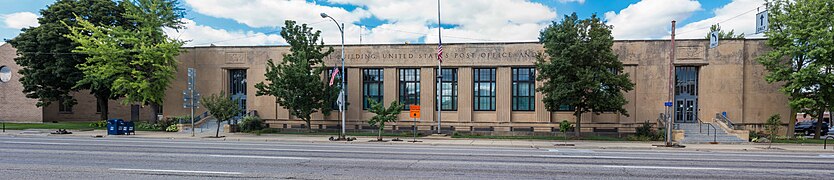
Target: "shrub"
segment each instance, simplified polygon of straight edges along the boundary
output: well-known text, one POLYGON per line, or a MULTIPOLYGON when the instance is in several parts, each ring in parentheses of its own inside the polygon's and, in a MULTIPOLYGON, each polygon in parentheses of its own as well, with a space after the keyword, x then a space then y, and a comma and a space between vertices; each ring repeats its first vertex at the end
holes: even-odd
POLYGON ((240 126, 240 130, 243 132, 251 132, 261 130, 265 127, 264 126, 262 119, 257 116, 246 116, 242 118, 240 126))
POLYGON ((636 128, 636 135, 639 136, 652 137, 656 135, 656 134, 652 128, 651 122, 650 124, 649 121, 645 121, 641 126, 636 128))
POLYGON ((664 129, 662 128, 657 130, 657 131, 652 128, 652 124, 648 121, 645 121, 641 126, 636 128, 636 133, 635 135, 627 136, 626 139, 630 141, 657 141, 665 139, 666 134, 664 129))
POLYGON ((163 127, 158 124, 153 124, 146 122, 137 122, 136 125, 136 129, 139 130, 164 130, 161 128, 163 127))
POLYGON ((179 130, 176 124, 173 124, 169 126, 164 130, 167 132, 175 132, 179 131, 179 130))
POLYGON ((95 128, 99 128, 104 127, 108 124, 107 123, 106 121, 98 121, 96 122, 90 123, 89 126, 95 128))

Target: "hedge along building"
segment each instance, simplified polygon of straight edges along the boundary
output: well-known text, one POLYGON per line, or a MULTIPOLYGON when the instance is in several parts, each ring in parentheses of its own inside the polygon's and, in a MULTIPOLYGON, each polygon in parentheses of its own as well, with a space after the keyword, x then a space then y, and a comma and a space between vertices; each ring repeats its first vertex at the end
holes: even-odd
MULTIPOLYGON (((443 62, 442 129, 460 131, 524 131, 547 132, 558 131, 558 123, 564 120, 575 122, 572 109, 566 106, 557 111, 547 111, 541 101, 543 95, 531 88, 542 83, 535 80, 535 55, 543 51, 542 45, 534 42, 514 43, 481 43, 445 44, 443 62)), ((681 123, 695 123, 699 119, 710 122, 716 113, 724 112, 737 125, 758 128, 771 114, 780 114, 786 123, 790 112, 785 95, 778 91, 779 84, 769 84, 762 78, 767 71, 754 59, 767 50, 763 40, 722 40, 718 48, 709 48, 708 40, 678 40, 676 44, 674 100, 675 121, 681 123)), ((436 97, 437 71, 436 44, 389 44, 385 45, 347 45, 346 49, 347 123, 347 129, 370 129, 366 121, 375 115, 367 111, 367 97, 380 100, 387 104, 394 101, 421 105, 422 114, 417 124, 420 130, 437 129, 436 97)), ((164 107, 164 116, 177 116, 191 113, 182 107, 183 99, 181 92, 186 89, 186 68, 195 68, 197 72, 196 89, 204 95, 224 91, 240 99, 240 106, 250 112, 256 112, 273 128, 302 128, 305 123, 301 120, 290 116, 287 110, 277 105, 272 96, 256 96, 254 84, 265 81, 266 60, 271 59, 280 62, 283 54, 289 53, 289 46, 212 46, 183 48, 187 51, 178 57, 181 62, 176 80, 167 91, 164 107)), ((628 73, 632 82, 636 84, 634 90, 626 93, 628 116, 607 113, 582 115, 583 132, 603 131, 633 132, 634 128, 647 121, 654 123, 665 110, 664 104, 668 97, 670 42, 666 40, 641 40, 637 41, 615 41, 613 48, 625 66, 622 73, 628 73)), ((339 112, 327 116, 317 113, 312 118, 312 129, 339 129, 339 112)), ((405 107, 398 123, 391 123, 389 128, 410 130, 413 125, 405 107)), ((325 66, 339 65, 340 49, 334 48, 335 52, 325 59, 325 66)), ((329 72, 324 72, 321 78, 328 79, 329 72)), ((198 108, 197 113, 206 111, 198 108)))

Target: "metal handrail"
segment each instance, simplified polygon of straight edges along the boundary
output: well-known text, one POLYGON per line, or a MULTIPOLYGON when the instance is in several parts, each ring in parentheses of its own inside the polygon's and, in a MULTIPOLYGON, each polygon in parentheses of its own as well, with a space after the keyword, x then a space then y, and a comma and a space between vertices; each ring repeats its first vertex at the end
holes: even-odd
POLYGON ((666 119, 666 118, 664 114, 665 113, 659 113, 659 116, 657 120, 658 124, 658 127, 665 127, 666 119))
MULTIPOLYGON (((703 122, 696 114, 696 120, 698 121, 699 127, 699 133, 702 133, 701 127, 702 129, 702 124, 706 124, 713 129, 712 134, 714 138, 713 143, 716 143, 717 141, 717 129, 714 125, 710 123, 707 123, 703 122)), ((710 128, 707 128, 708 132, 707 131, 707 135, 710 135, 710 128)))
MULTIPOLYGON (((209 116, 208 111, 206 111, 194 117, 196 123, 196 121, 198 121, 202 120, 202 119, 207 117, 209 116)), ((189 123, 187 122, 186 121, 186 120, 190 121, 190 119, 178 119, 180 124, 189 123)))
POLYGON ((723 123, 724 123, 731 129, 735 129, 735 126, 733 122, 727 117, 720 113, 716 113, 716 119, 717 119, 723 123))

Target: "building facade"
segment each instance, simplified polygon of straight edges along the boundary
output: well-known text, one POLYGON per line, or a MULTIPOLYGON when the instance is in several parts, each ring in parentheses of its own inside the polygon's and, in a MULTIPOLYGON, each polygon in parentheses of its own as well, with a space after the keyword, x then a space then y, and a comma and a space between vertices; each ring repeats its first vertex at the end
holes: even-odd
MULTIPOLYGON (((55 103, 42 107, 37 107, 37 99, 27 98, 23 92, 23 84, 19 81, 22 75, 18 73, 21 68, 14 60, 17 50, 10 44, 6 43, 0 46, 0 70, 4 67, 8 69, 8 76, 10 77, 8 81, 0 81, 0 121, 5 122, 22 122, 31 123, 50 122, 57 121, 61 122, 68 121, 96 121, 100 119, 100 110, 97 106, 95 97, 88 93, 90 91, 81 91, 72 93, 72 96, 77 100, 77 104, 73 106, 63 106, 59 103, 55 103)), ((150 120, 156 116, 152 114, 150 107, 146 107, 126 105, 117 100, 109 100, 109 117, 114 118, 121 118, 127 120, 131 120, 131 118, 142 120, 150 120)), ((6 72, 0 72, 1 75, 6 72)))
MULTIPOLYGON (((433 130, 437 128, 437 87, 441 84, 441 130, 509 132, 558 132, 558 123, 564 120, 575 122, 572 107, 564 106, 549 112, 541 101, 543 95, 534 88, 542 83, 535 80, 536 72, 534 66, 536 55, 544 51, 541 44, 534 42, 514 43, 479 43, 445 44, 441 79, 437 79, 436 44, 347 45, 345 52, 347 99, 348 105, 346 112, 347 129, 370 129, 366 121, 374 115, 367 111, 367 98, 374 99, 387 104, 394 101, 421 106, 421 116, 416 123, 420 130, 433 130)), ((718 48, 709 48, 708 40, 678 40, 675 45, 673 118, 680 123, 710 122, 716 114, 725 112, 734 123, 749 128, 759 128, 770 115, 779 114, 786 123, 789 112, 788 98, 778 90, 780 84, 768 84, 763 77, 767 72, 754 58, 767 51, 764 40, 742 40, 723 40, 718 48)), ((183 108, 182 92, 187 86, 187 67, 196 69, 196 90, 203 95, 225 92, 239 99, 241 107, 262 117, 272 128, 302 128, 306 122, 293 117, 270 96, 256 96, 254 84, 265 81, 266 60, 281 61, 283 55, 289 53, 289 46, 212 46, 208 47, 187 47, 178 58, 180 63, 176 78, 170 86, 162 108, 162 117, 189 115, 191 110, 183 108)), ((635 86, 634 90, 625 93, 629 116, 607 113, 582 115, 583 132, 632 132, 644 122, 656 123, 660 114, 666 111, 664 104, 669 98, 669 76, 671 43, 666 40, 639 40, 635 41, 615 41, 613 49, 625 66, 622 73, 627 73, 635 86)), ((80 104, 73 107, 59 107, 55 104, 41 108, 35 106, 36 101, 24 97, 17 72, 21 68, 14 63, 14 49, 7 44, 0 47, 0 65, 11 67, 12 79, 1 84, 0 108, 8 112, 0 113, 0 119, 10 121, 89 121, 98 119, 95 100, 89 93, 79 92, 74 94, 80 104)), ((313 115, 312 129, 340 129, 339 113, 335 112, 327 116, 317 113, 313 115)), ((132 107, 111 101, 111 117, 130 119, 132 107)), ((398 122, 388 124, 388 129, 411 129, 414 122, 408 115, 407 105, 398 122)), ((330 67, 340 65, 340 48, 334 45, 334 51, 325 60, 324 65, 330 67)), ((138 107, 139 120, 147 120, 153 118, 149 107, 138 107)), ((200 108, 197 113, 203 113, 206 109, 200 108)), ((328 71, 321 78, 328 79, 328 71)))
MULTIPOLYGON (((346 112, 347 129, 369 129, 366 121, 374 115, 367 111, 367 98, 375 99, 388 104, 394 101, 421 106, 422 115, 416 122, 420 130, 431 130, 437 128, 437 89, 439 80, 443 88, 441 98, 442 104, 441 129, 459 131, 503 131, 551 132, 558 131, 558 125, 562 120, 575 121, 571 107, 564 106, 555 111, 547 111, 541 101, 543 94, 534 90, 541 82, 535 81, 534 63, 537 55, 544 50, 540 43, 525 43, 486 43, 444 44, 442 79, 437 79, 436 44, 347 45, 345 52, 347 98, 348 106, 346 112)), ((724 40, 717 48, 709 48, 708 40, 678 40, 676 45, 673 117, 677 123, 693 123, 699 120, 710 122, 717 113, 725 112, 735 124, 757 129, 771 115, 779 113, 786 122, 789 112, 786 96, 778 91, 779 85, 767 83, 763 77, 767 71, 754 59, 767 50, 763 40, 724 40)), ((254 84, 265 81, 266 60, 271 59, 280 62, 283 55, 290 52, 288 46, 243 46, 185 48, 186 52, 178 57, 181 62, 177 79, 168 90, 164 108, 164 116, 177 116, 191 113, 182 107, 182 91, 186 89, 186 68, 196 68, 196 89, 203 95, 224 91, 240 99, 241 106, 249 112, 255 112, 274 128, 302 128, 305 122, 293 117, 270 96, 256 96, 254 84)), ((615 41, 613 48, 625 66, 623 70, 637 86, 626 94, 628 116, 607 113, 582 115, 583 132, 631 132, 644 122, 656 123, 660 113, 664 113, 669 90, 670 42, 665 40, 641 40, 637 41, 615 41)), ((340 129, 339 113, 335 112, 328 116, 318 113, 313 116, 312 129, 340 129)), ((412 129, 412 121, 405 108, 400 116, 401 121, 388 125, 395 129, 412 129)), ((330 67, 339 65, 340 49, 334 45, 335 51, 326 58, 324 65, 330 67)), ((326 71, 321 78, 327 78, 326 71)))

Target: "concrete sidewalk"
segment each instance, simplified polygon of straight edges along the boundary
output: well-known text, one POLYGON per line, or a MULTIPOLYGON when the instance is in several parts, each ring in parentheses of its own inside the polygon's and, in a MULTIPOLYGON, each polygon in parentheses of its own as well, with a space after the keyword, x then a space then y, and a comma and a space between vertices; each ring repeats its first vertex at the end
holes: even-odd
MULTIPOLYGON (((105 130, 83 131, 75 131, 71 134, 62 135, 48 134, 55 130, 33 130, 8 130, 0 135, 7 136, 43 136, 66 137, 93 137, 100 136, 104 138, 148 138, 171 139, 188 139, 212 141, 243 141, 262 142, 279 141, 292 142, 364 144, 407 144, 461 146, 521 147, 532 148, 560 148, 583 149, 622 149, 645 150, 670 150, 693 151, 750 151, 773 152, 827 152, 834 153, 834 146, 824 150, 822 144, 773 144, 773 149, 767 149, 767 144, 748 143, 742 144, 684 144, 685 148, 653 147, 664 142, 612 141, 567 141, 571 144, 575 146, 555 146, 565 142, 556 140, 516 140, 494 139, 462 138, 436 138, 422 137, 416 139, 423 142, 413 143, 409 142, 412 138, 399 137, 404 141, 368 142, 377 138, 373 136, 357 136, 355 141, 329 141, 330 135, 304 135, 282 134, 267 134, 257 135, 246 133, 221 133, 222 138, 212 138, 215 132, 206 130, 192 137, 190 132, 171 132, 137 131, 135 135, 128 135, 108 136, 105 130)), ((394 137, 385 137, 387 141, 394 137)))

